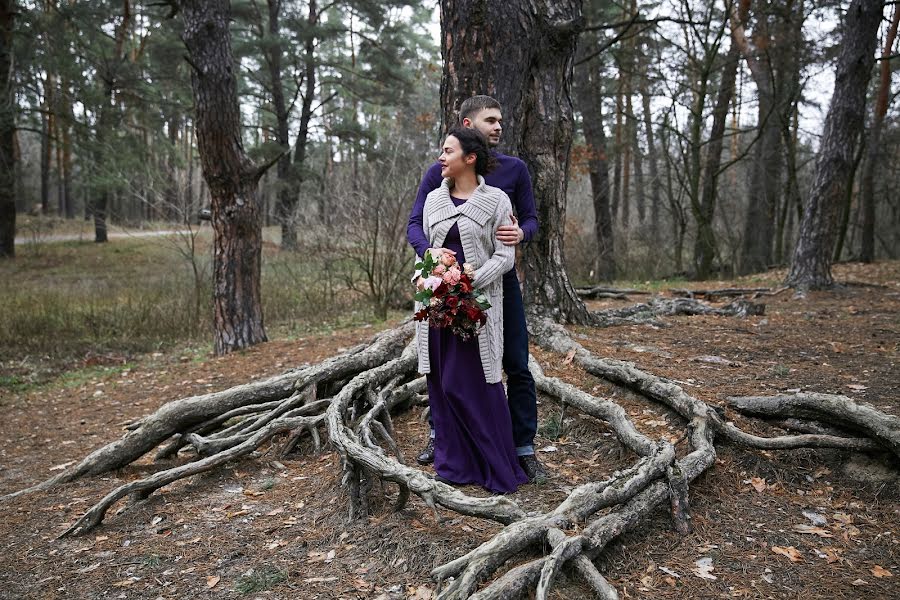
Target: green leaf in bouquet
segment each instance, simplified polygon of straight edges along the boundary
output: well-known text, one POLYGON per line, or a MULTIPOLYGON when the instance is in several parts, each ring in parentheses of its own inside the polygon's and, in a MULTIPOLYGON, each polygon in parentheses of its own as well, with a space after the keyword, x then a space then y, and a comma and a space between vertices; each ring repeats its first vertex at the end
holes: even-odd
POLYGON ((419 291, 415 293, 414 298, 416 301, 425 304, 427 304, 430 299, 433 295, 433 291, 430 289, 425 289, 419 291))

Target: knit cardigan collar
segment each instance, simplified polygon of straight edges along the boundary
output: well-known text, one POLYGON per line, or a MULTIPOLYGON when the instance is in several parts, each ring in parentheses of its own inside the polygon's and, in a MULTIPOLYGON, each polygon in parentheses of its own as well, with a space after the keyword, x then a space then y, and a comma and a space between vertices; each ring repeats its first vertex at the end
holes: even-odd
POLYGON ((441 221, 463 215, 473 220, 480 226, 484 226, 494 214, 499 199, 496 194, 492 194, 487 191, 484 177, 477 175, 478 185, 470 198, 460 206, 455 206, 451 198, 449 186, 450 178, 445 178, 441 185, 433 208, 429 210, 430 222, 432 226, 441 221))

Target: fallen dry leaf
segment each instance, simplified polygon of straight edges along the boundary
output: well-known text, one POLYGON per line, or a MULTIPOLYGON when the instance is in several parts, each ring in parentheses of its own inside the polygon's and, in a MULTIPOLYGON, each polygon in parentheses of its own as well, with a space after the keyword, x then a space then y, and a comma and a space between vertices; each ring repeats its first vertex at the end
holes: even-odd
POLYGON ((767 489, 767 485, 765 479, 757 477, 755 477, 750 480, 750 485, 759 493, 761 493, 767 489))
POLYGON ((426 586, 422 585, 415 588, 408 586, 406 596, 407 600, 430 600, 433 595, 433 590, 426 586))
POLYGON ((692 572, 698 577, 709 580, 717 580, 717 576, 711 574, 714 569, 712 562, 712 558, 708 557, 704 557, 695 561, 696 568, 692 569, 692 572))
POLYGON ((855 579, 857 580, 853 581, 851 585, 856 586, 862 586, 869 585, 867 584, 869 583, 862 579, 855 579))
POLYGON ((312 578, 304 579, 304 583, 322 583, 336 581, 338 577, 331 576, 333 577, 316 577, 312 578))
POLYGON ((572 363, 578 349, 574 348, 573 348, 568 351, 564 360, 563 359, 563 363, 568 365, 572 363))
POLYGON ((823 528, 803 524, 798 525, 794 525, 792 528, 793 531, 803 534, 808 534, 817 535, 824 538, 831 538, 834 536, 832 534, 823 528))
POLYGON ((879 565, 877 565, 871 569, 871 573, 878 578, 889 577, 893 576, 892 572, 884 568, 879 565))
POLYGON ((820 556, 825 558, 827 563, 830 564, 841 560, 840 554, 842 553, 842 550, 838 548, 829 547, 825 547, 820 550, 821 554, 820 556))
POLYGON ((833 518, 838 521, 845 524, 852 524, 853 520, 852 516, 845 513, 833 513, 833 518))
POLYGON ((206 584, 209 589, 213 588, 218 584, 220 580, 220 576, 207 576, 206 579, 206 584))
POLYGON ((772 552, 782 555, 788 558, 793 562, 801 562, 803 559, 801 554, 795 547, 791 546, 786 547, 772 546, 771 548, 772 552))

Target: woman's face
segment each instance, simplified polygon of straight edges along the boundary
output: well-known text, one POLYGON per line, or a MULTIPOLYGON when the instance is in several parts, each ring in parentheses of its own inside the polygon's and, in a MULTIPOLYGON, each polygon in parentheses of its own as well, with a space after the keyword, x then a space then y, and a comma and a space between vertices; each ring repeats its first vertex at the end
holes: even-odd
POLYGON ((455 178, 466 171, 473 168, 476 158, 474 153, 464 155, 458 139, 451 135, 446 138, 442 147, 442 152, 438 160, 441 165, 441 176, 447 178, 455 178))

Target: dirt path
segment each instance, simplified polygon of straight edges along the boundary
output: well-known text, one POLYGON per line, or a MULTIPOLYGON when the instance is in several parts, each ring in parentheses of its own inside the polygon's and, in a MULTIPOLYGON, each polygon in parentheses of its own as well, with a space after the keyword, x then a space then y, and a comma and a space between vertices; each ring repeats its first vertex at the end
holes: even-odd
MULTIPOLYGON (((434 585, 427 576, 431 567, 466 552, 498 530, 496 525, 459 517, 437 524, 433 513, 417 499, 399 514, 376 502, 370 518, 350 523, 335 454, 301 451, 280 459, 276 449, 171 486, 122 514, 110 513, 105 524, 85 537, 55 541, 55 537, 92 503, 117 484, 157 469, 148 458, 122 471, 0 505, 0 598, 429 598, 434 585)), ((897 471, 878 457, 861 457, 838 451, 759 452, 722 445, 716 465, 691 488, 694 533, 683 538, 673 532, 664 513, 614 544, 597 563, 623 598, 900 598, 900 486, 897 471), (705 576, 697 561, 713 566, 705 576)), ((840 265, 836 277, 857 284, 799 299, 787 292, 768 299, 766 315, 751 318, 677 317, 663 319, 664 327, 642 326, 573 330, 595 354, 631 360, 650 372, 679 381, 688 392, 719 406, 727 395, 801 390, 845 394, 900 415, 900 262, 870 266, 840 265)), ((198 362, 180 355, 151 355, 132 365, 0 398, 0 495, 49 476, 58 467, 121 435, 123 425, 172 399, 242 383, 324 358, 371 337, 375 330, 364 328, 297 340, 271 342, 236 355, 198 362)), ((542 429, 536 443, 554 478, 545 486, 525 486, 512 497, 528 511, 547 509, 580 482, 604 477, 634 461, 599 423, 568 412, 560 427, 560 408, 545 398, 540 407, 542 429)), ((644 432, 659 437, 679 434, 683 426, 671 412, 583 373, 559 357, 534 350, 548 373, 621 403, 644 432)), ((426 437, 426 428, 415 413, 395 420, 403 453, 410 457, 426 437)), ((757 281, 698 283, 697 288, 776 284, 782 272, 757 281)), ((585 598, 585 589, 564 580, 553 598, 585 598)), ((729 417, 765 436, 779 430, 729 413, 729 417)), ((625 301, 605 301, 592 307, 625 306, 625 301)))

